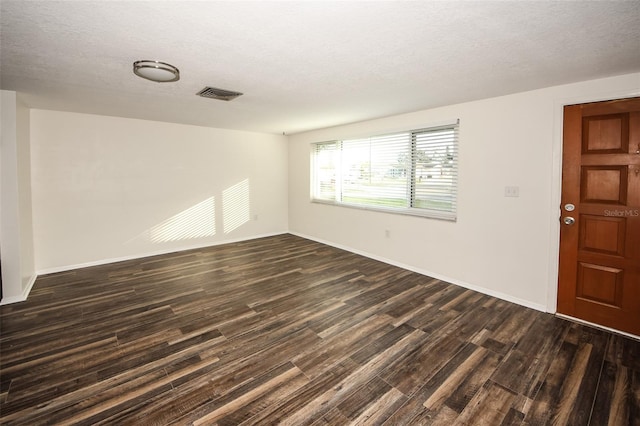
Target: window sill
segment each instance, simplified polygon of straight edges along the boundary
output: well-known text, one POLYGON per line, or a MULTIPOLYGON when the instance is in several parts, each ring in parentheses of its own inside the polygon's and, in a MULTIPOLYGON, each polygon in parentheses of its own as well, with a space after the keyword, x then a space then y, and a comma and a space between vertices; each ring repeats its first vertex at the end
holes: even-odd
POLYGON ((363 210, 385 213, 402 215, 420 217, 455 222, 457 221, 456 213, 438 211, 434 210, 411 208, 389 208, 374 206, 369 206, 331 201, 327 200, 311 199, 312 203, 363 210))

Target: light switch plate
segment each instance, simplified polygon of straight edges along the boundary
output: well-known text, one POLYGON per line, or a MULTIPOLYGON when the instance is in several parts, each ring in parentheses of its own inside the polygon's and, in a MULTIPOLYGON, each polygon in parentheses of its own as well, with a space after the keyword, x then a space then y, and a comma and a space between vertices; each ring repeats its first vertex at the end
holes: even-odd
POLYGON ((519 197, 519 187, 517 186, 505 186, 504 192, 504 196, 507 197, 519 197))

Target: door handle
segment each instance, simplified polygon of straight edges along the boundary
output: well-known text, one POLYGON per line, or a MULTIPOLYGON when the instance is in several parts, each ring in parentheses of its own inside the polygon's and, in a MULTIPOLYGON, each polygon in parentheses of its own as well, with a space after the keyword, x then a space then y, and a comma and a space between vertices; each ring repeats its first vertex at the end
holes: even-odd
POLYGON ((571 225, 575 223, 575 219, 572 217, 568 216, 564 218, 563 221, 565 225, 571 225))

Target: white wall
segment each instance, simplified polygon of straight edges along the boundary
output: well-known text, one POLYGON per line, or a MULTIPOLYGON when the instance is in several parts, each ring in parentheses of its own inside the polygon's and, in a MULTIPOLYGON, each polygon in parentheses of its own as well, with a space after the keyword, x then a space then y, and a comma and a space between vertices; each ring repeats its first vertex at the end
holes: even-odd
POLYGON ((35 269, 35 258, 33 242, 32 203, 31 184, 31 176, 30 135, 30 110, 22 102, 19 93, 17 96, 17 136, 18 144, 17 148, 18 158, 18 174, 20 221, 21 249, 22 292, 25 298, 35 281, 36 276, 35 269))
POLYGON ((287 232, 287 138, 281 136, 121 118, 41 110, 31 110, 32 194, 36 268, 40 273, 117 260, 287 232))
POLYGON ((29 134, 29 110, 23 106, 15 92, 9 91, 1 91, 1 161, 0 233, 0 250, 2 261, 2 283, 3 291, 2 304, 25 300, 35 279, 31 208, 29 134))
POLYGON ((22 289, 21 278, 19 216, 17 169, 18 165, 17 154, 16 98, 16 92, 2 91, 0 108, 1 122, 1 175, 0 208, 1 212, 0 219, 0 240, 2 264, 2 278, 3 302, 19 299, 22 289))
POLYGON ((291 232, 341 247, 541 310, 554 311, 559 231, 558 213, 560 185, 562 105, 615 98, 640 94, 640 73, 612 78, 579 83, 456 105, 305 133, 291 136, 289 144, 289 228, 291 232), (424 127, 456 118, 460 119, 458 219, 455 223, 437 220, 375 212, 310 203, 310 143, 424 127), (520 198, 504 198, 504 186, 519 186, 520 198), (390 230, 390 238, 385 238, 385 230, 390 230))

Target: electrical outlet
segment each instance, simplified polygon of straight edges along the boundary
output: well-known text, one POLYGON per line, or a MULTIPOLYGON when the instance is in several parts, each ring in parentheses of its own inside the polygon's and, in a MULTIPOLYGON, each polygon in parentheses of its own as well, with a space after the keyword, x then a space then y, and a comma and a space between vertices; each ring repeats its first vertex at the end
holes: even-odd
POLYGON ((258 216, 256 213, 253 218, 254 221, 258 221, 258 216))
POLYGON ((507 197, 519 197, 519 187, 517 186, 505 186, 504 192, 504 196, 507 197))
POLYGON ((386 238, 390 238, 390 230, 385 230, 385 236, 386 238))

